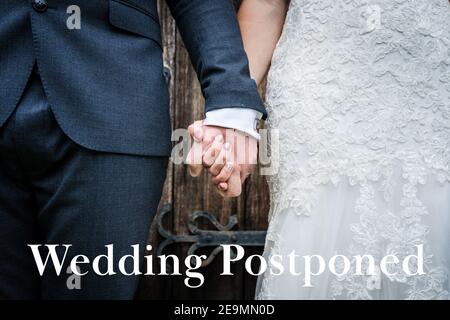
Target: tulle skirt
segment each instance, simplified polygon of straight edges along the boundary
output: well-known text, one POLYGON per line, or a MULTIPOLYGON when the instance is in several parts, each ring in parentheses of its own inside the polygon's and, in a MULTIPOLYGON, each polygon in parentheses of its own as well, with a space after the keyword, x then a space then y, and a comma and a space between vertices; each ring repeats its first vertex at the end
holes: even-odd
POLYGON ((343 181, 336 185, 321 186, 318 190, 316 204, 310 215, 299 214, 295 208, 285 208, 278 212, 272 212, 264 256, 268 262, 271 256, 280 255, 284 271, 281 275, 277 266, 270 267, 259 277, 256 293, 256 299, 449 299, 450 233, 450 183, 441 183, 431 178, 425 184, 416 186, 417 197, 414 203, 409 203, 405 191, 405 183, 398 174, 398 183, 394 186, 392 198, 387 201, 375 182, 370 183, 366 186, 353 186, 343 181), (367 274, 361 275, 356 273, 357 262, 354 256, 371 255, 374 259, 374 270, 368 270, 369 260, 359 264, 367 274), (319 257, 309 257, 310 270, 305 270, 307 266, 305 256, 320 255, 326 265, 321 274, 319 257), (423 256, 420 263, 424 274, 416 274, 419 266, 418 255, 418 246, 423 247, 423 256), (297 255, 294 272, 290 268, 290 262, 287 258, 293 252, 297 255), (403 270, 402 262, 409 255, 415 255, 408 261, 410 275, 403 270), (391 257, 385 258, 386 274, 380 269, 381 261, 387 255, 397 256, 398 263, 394 263, 395 258, 391 257), (345 256, 348 260, 350 267, 345 275, 344 258, 337 255, 345 256), (306 271, 310 274, 311 286, 305 286, 306 271))

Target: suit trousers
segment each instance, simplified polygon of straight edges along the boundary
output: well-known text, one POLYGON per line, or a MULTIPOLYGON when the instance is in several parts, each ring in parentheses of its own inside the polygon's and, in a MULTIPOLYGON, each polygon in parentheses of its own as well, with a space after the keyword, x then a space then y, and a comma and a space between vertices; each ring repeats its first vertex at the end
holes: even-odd
MULTIPOLYGON (((48 103, 38 72, 34 71, 30 78, 25 91, 14 112, 0 130, 0 299, 133 299, 140 277, 124 275, 116 270, 116 275, 100 276, 93 272, 91 264, 84 264, 80 271, 89 273, 76 279, 68 267, 71 259, 80 253, 90 259, 101 254, 106 254, 106 245, 112 244, 114 248, 113 262, 116 267, 120 257, 132 253, 132 245, 139 244, 139 255, 143 256, 151 222, 159 203, 165 178, 168 159, 164 157, 141 156, 108 153, 85 149, 72 141, 61 129, 48 103), (62 244, 72 245, 67 251, 61 274, 57 275, 54 266, 48 263, 43 276, 39 272, 29 244, 57 244, 59 257, 63 258, 62 244)), ((40 247, 44 261, 49 251, 44 247, 40 247)), ((105 259, 99 266, 103 270, 107 270, 105 259)), ((134 266, 126 265, 129 271, 134 266)))

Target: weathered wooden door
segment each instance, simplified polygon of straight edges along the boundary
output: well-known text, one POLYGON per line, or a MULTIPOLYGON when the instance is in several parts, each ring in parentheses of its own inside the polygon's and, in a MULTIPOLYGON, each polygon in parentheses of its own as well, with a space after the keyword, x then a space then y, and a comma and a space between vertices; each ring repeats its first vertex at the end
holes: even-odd
MULTIPOLYGON (((238 223, 234 230, 266 230, 267 226, 268 200, 268 192, 264 177, 256 173, 247 182, 242 196, 236 199, 223 199, 216 192, 212 186, 206 173, 198 178, 191 178, 185 166, 170 163, 164 193, 161 204, 171 204, 173 210, 165 217, 164 226, 172 233, 178 235, 189 235, 187 224, 189 215, 198 210, 209 212, 216 216, 220 223, 227 224, 230 215, 237 215, 238 223)), ((219 254, 213 263, 199 270, 205 275, 205 283, 200 289, 189 289, 184 284, 184 276, 146 276, 142 278, 138 298, 148 299, 252 299, 254 293, 256 278, 245 272, 244 263, 237 263, 233 268, 234 276, 219 276, 222 268, 222 254, 219 254)), ((171 75, 170 85, 172 123, 173 128, 186 128, 190 123, 203 117, 203 102, 197 78, 174 22, 164 0, 159 0, 159 7, 164 43, 164 51, 165 63, 171 75)), ((175 244, 167 248, 164 253, 168 254, 172 253, 178 255, 183 262, 190 244, 175 244)), ((158 247, 164 239, 157 233, 156 218, 150 234, 150 242, 154 249, 158 247)), ((245 248, 247 255, 262 253, 262 247, 245 248)), ((218 230, 206 221, 201 223, 200 228, 218 230)), ((198 251, 202 254, 210 254, 211 248, 198 251)))

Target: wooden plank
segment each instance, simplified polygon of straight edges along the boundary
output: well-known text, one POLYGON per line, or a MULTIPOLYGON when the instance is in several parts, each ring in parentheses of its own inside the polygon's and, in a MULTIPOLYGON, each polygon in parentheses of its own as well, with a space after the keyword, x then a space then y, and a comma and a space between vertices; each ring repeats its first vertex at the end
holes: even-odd
MULTIPOLYGON (((212 185, 206 171, 199 178, 191 178, 186 166, 175 166, 174 175, 174 206, 175 216, 174 231, 178 234, 187 234, 186 222, 189 215, 197 210, 204 210, 215 214, 222 223, 226 223, 230 214, 237 214, 241 219, 244 214, 241 204, 235 199, 222 199, 217 193, 212 185)), ((175 128, 185 128, 194 121, 204 117, 203 108, 204 104, 196 74, 193 69, 186 51, 179 35, 177 40, 175 80, 176 78, 175 93, 175 128)), ((220 276, 220 261, 217 261, 203 270, 205 278, 205 285, 200 289, 190 289, 185 286, 182 279, 174 280, 174 298, 188 298, 197 299, 214 298, 237 299, 242 296, 234 290, 230 290, 231 285, 235 288, 239 285, 241 274, 232 279, 224 279, 220 276)), ((187 250, 187 246, 181 246, 180 256, 187 250)), ((202 228, 209 228, 209 224, 202 224, 202 228)))
MULTIPOLYGON (((171 16, 168 8, 164 0, 158 0, 158 7, 162 34, 163 38, 164 58, 164 64, 172 73, 175 67, 175 58, 176 42, 175 38, 176 32, 176 27, 175 22, 171 16)), ((147 276, 141 278, 137 296, 138 299, 170 299, 172 296, 172 289, 171 280, 169 277, 147 276)), ((160 203, 160 207, 164 204, 173 202, 173 184, 174 166, 172 162, 169 162, 167 170, 167 177, 165 183, 162 197, 160 203)), ((156 220, 155 218, 149 232, 149 239, 148 243, 152 245, 153 249, 152 253, 155 255, 158 246, 161 240, 156 229, 156 220)), ((174 78, 171 77, 169 90, 170 98, 170 106, 171 120, 172 128, 174 125, 175 104, 174 101, 174 78)), ((168 221, 167 228, 170 230, 173 226, 173 220, 168 221)), ((159 269, 156 259, 154 259, 153 268, 157 270, 159 269)))
MULTIPOLYGON (((237 214, 239 223, 238 230, 263 230, 267 227, 268 197, 267 187, 264 178, 258 175, 252 176, 246 184, 243 195, 236 199, 224 199, 219 196, 210 182, 206 172, 200 177, 191 179, 186 166, 169 164, 168 174, 161 203, 172 203, 174 212, 167 226, 172 233, 179 234, 189 234, 186 226, 188 215, 197 210, 207 211, 216 215, 221 223, 226 224, 230 215, 237 214)), ((204 103, 197 78, 179 34, 175 28, 175 24, 164 1, 158 0, 164 44, 164 57, 165 63, 172 71, 170 92, 171 98, 171 114, 173 128, 185 128, 194 121, 204 117, 203 109, 204 103)), ((201 270, 205 277, 205 284, 199 289, 190 289, 183 284, 184 277, 144 277, 141 281, 138 298, 143 299, 235 299, 252 298, 255 284, 254 278, 246 274, 243 263, 236 264, 231 270, 237 274, 232 277, 218 276, 222 270, 222 259, 220 254, 211 265, 201 270)), ((182 263, 188 249, 188 245, 175 245, 168 253, 178 254, 182 263)), ((155 249, 161 240, 156 231, 152 225, 149 241, 155 249)), ((204 229, 215 229, 207 222, 199 224, 204 229)), ((257 248, 248 252, 260 252, 262 248, 257 248)), ((200 254, 207 254, 211 250, 199 251, 200 254)), ((160 268, 155 263, 154 268, 160 268)))

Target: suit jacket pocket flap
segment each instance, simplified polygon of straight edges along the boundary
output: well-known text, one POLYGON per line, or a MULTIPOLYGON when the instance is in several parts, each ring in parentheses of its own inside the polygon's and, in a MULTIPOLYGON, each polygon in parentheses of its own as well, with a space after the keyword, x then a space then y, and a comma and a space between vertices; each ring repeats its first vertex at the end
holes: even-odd
POLYGON ((159 23, 152 14, 123 0, 109 0, 109 19, 111 24, 116 27, 151 39, 157 42, 162 49, 162 43, 159 23))

